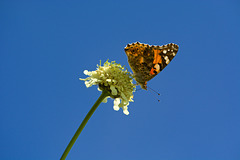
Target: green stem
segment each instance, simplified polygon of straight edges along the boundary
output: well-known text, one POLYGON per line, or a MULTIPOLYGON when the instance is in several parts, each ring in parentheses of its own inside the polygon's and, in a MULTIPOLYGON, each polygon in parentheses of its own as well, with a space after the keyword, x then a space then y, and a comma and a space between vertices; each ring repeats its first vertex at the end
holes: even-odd
POLYGON ((92 115, 102 101, 108 96, 109 96, 109 93, 107 91, 103 90, 102 93, 91 109, 86 116, 79 127, 69 143, 62 156, 60 160, 65 160, 65 158, 66 158, 68 154, 78 137, 85 126, 92 115))

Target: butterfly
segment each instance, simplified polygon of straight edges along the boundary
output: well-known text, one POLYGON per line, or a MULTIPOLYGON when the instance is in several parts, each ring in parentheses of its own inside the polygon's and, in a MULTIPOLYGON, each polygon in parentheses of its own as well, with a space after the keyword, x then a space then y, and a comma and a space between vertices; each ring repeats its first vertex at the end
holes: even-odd
POLYGON ((160 72, 166 67, 175 56, 177 54, 179 46, 175 44, 171 43, 166 45, 158 46, 151 45, 145 44, 138 42, 130 44, 128 44, 125 48, 125 52, 128 58, 128 62, 133 72, 134 77, 137 83, 138 84, 139 84, 141 88, 147 90, 147 82, 157 75, 160 72))

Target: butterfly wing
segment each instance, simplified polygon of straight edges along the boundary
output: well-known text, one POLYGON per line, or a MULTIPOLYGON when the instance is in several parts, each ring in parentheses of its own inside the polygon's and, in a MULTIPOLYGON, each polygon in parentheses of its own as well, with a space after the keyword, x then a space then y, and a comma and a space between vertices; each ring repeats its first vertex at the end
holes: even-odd
POLYGON ((127 55, 129 64, 134 74, 135 79, 138 83, 143 89, 147 89, 146 82, 150 80, 154 77, 166 67, 175 56, 178 50, 178 45, 171 43, 166 45, 160 46, 151 46, 147 44, 143 44, 138 42, 130 44, 129 44, 125 47, 125 51, 127 55))

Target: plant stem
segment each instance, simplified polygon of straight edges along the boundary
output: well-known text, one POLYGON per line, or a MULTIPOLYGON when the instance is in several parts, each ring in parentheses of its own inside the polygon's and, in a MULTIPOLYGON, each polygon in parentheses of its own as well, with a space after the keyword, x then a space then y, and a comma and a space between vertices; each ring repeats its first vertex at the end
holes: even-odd
POLYGON ((78 137, 85 126, 92 115, 102 101, 108 96, 109 96, 109 93, 107 91, 103 90, 102 93, 91 109, 86 116, 79 127, 69 143, 62 156, 60 160, 65 160, 65 158, 66 158, 68 154, 78 137))

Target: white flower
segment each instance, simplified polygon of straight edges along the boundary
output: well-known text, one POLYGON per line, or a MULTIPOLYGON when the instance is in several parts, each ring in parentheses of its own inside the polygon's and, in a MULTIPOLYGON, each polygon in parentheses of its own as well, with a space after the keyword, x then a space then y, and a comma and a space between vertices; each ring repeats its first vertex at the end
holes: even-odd
MULTIPOLYGON (((115 63, 113 60, 110 64, 107 60, 102 67, 101 62, 96 71, 90 71, 84 70, 84 74, 90 76, 85 79, 79 79, 85 81, 85 84, 87 88, 92 86, 93 85, 97 85, 99 86, 98 90, 102 91, 103 90, 109 91, 110 97, 114 99, 114 104, 113 109, 117 111, 121 108, 123 109, 123 113, 127 115, 129 114, 128 109, 129 102, 133 102, 132 97, 133 99, 133 92, 134 92, 136 88, 134 84, 131 82, 133 81, 132 74, 119 64, 115 63)), ((103 102, 107 102, 107 98, 105 98, 103 102)))

